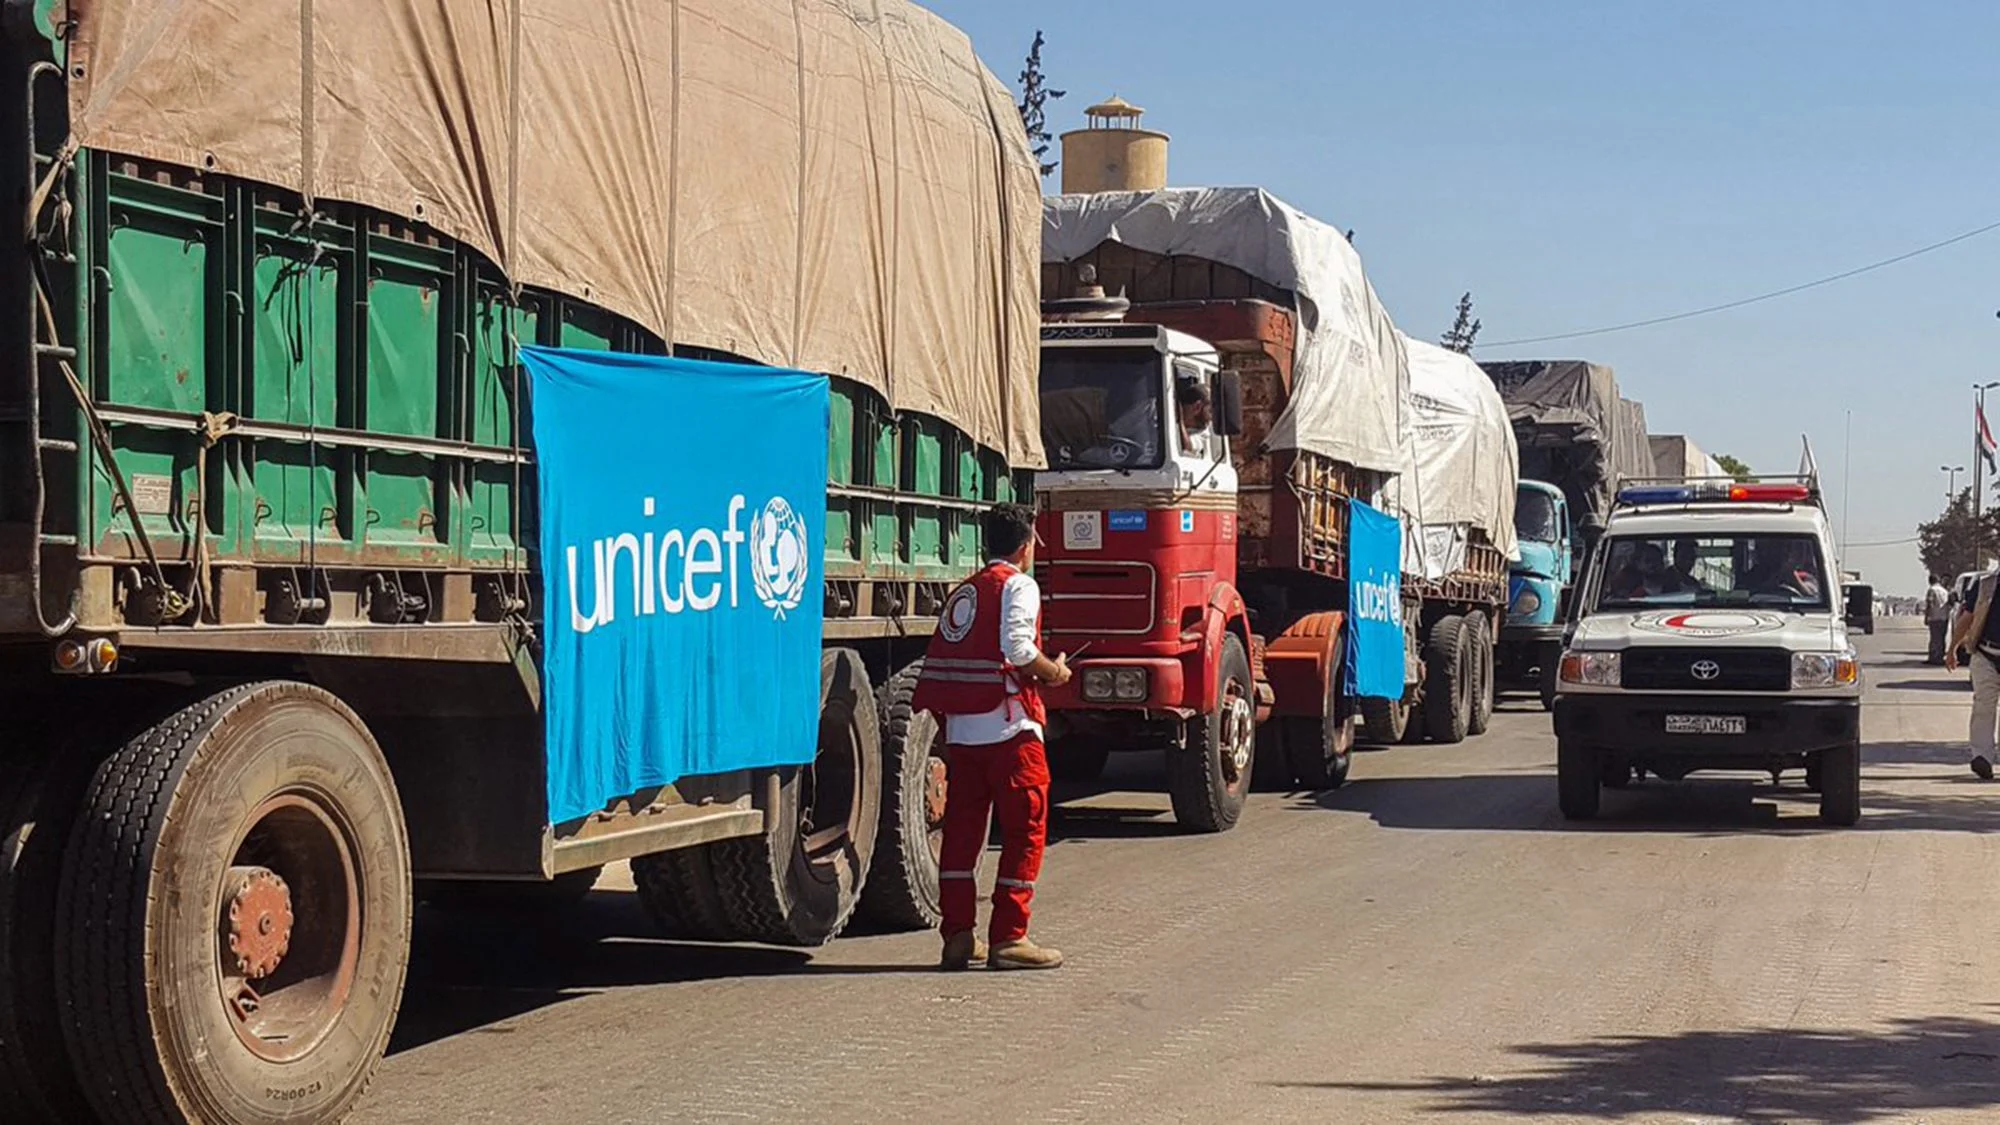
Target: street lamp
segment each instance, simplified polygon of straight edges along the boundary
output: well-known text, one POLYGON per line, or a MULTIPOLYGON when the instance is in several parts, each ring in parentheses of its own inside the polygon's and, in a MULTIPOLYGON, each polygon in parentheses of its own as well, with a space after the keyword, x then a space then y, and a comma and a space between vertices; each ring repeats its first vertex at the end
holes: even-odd
POLYGON ((1984 511, 1982 467, 1985 460, 1986 423, 1983 406, 1986 391, 2000 386, 2000 380, 1972 385, 1975 392, 1975 445, 1972 463, 1972 512, 1974 519, 1973 537, 1974 541, 1974 567, 1984 569, 1983 516, 1984 511))
POLYGON ((1948 473, 1947 505, 1951 504, 1956 499, 1956 475, 1965 471, 1965 466, 1940 466, 1940 471, 1948 473))

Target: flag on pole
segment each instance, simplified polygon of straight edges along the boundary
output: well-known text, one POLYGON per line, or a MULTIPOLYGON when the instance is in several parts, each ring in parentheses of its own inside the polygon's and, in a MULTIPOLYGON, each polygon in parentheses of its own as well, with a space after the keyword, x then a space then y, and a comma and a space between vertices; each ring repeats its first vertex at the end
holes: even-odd
POLYGON ((1996 453, 2000 453, 2000 446, 1996 445, 1995 439, 1983 411, 1983 403, 1976 403, 1975 408, 1977 441, 1980 452, 1989 471, 2000 471, 2000 465, 1996 465, 1996 453))

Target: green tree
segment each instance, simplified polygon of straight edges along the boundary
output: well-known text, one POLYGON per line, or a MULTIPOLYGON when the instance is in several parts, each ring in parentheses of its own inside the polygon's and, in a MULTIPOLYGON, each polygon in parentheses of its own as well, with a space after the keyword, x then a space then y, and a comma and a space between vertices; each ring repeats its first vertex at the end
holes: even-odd
POLYGON ((1041 56, 1045 40, 1043 32, 1038 28, 1020 76, 1022 99, 1017 105, 1033 152, 1040 165, 1040 175, 1045 178, 1057 168, 1059 162, 1046 160, 1051 146, 1051 136, 1047 129, 1047 102, 1065 97, 1066 91, 1051 88, 1046 85, 1041 56))
POLYGON ((1956 575, 1979 568, 1982 544, 1989 549, 2000 542, 1995 533, 2000 524, 1995 511, 1989 510, 1980 517, 1975 517, 1971 488, 1960 490, 1937 518, 1918 525, 1918 542, 1920 557, 1927 570, 1949 581, 1956 575))
POLYGON ((1745 463, 1739 459, 1727 454, 1717 454, 1715 459, 1719 466, 1727 473, 1739 481, 1747 481, 1754 475, 1753 470, 1745 463))
POLYGON ((1483 324, 1472 315, 1473 305, 1472 296, 1468 290, 1461 298, 1457 305, 1455 318, 1451 327, 1441 338, 1441 343, 1446 349, 1463 354, 1469 355, 1483 324))

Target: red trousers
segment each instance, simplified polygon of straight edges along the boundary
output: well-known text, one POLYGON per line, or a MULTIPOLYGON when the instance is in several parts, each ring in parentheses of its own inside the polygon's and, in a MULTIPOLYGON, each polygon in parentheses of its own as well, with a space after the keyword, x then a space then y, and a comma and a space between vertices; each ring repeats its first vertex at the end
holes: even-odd
POLYGON ((1045 850, 1050 776, 1041 736, 1029 730, 1007 742, 980 746, 947 745, 948 783, 940 862, 941 932, 946 936, 974 930, 977 921, 977 865, 987 842, 989 812, 997 816, 1002 832, 1002 847, 988 939, 995 944, 1019 940, 1027 934, 1034 887, 1045 850))

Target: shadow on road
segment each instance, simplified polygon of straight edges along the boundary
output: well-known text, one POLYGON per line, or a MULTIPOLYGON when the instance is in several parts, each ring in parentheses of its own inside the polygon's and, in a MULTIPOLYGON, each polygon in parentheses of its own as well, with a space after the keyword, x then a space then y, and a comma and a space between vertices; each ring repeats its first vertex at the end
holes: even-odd
POLYGON ((1613 1120, 1652 1115, 1695 1115, 1756 1122, 1813 1121, 1841 1125, 1951 1110, 1990 1110, 2000 1107, 2000 1025, 1977 1019, 1941 1017, 1900 1021, 1875 1029, 1698 1031, 1666 1036, 1616 1036, 1569 1044, 1526 1045, 1511 1049, 1522 1060, 1523 1074, 1432 1078, 1409 1082, 1291 1082, 1276 1086, 1334 1092, 1410 1093, 1427 1098, 1422 1111, 1538 1118, 1561 1116, 1613 1120))
MULTIPOLYGON (((1566 822, 1555 807, 1556 786, 1552 768, 1516 772, 1444 777, 1358 778, 1342 789, 1300 799, 1291 808, 1362 814, 1384 827, 1397 829, 1701 834, 1730 835, 1749 831, 1792 834, 1855 830, 1823 828, 1816 820, 1818 795, 1806 789, 1799 771, 1788 772, 1777 787, 1768 778, 1745 774, 1698 774, 1678 782, 1649 778, 1623 790, 1605 790, 1600 817, 1589 822, 1566 822)), ((1900 742, 1869 745, 1864 755, 1864 831, 1927 830, 1983 834, 2000 832, 2000 784, 1979 782, 1966 770, 1964 745, 1945 742, 1900 742), (1939 767, 1921 772, 1898 770, 1894 789, 1869 784, 1869 769, 1914 765, 1939 767)))
POLYGON ((1950 691, 1970 697, 1971 691, 1969 683, 1963 679, 1932 679, 1914 679, 1872 683, 1868 686, 1882 690, 1950 691))
POLYGON ((814 961, 811 951, 748 945, 716 945, 663 939, 633 892, 599 889, 577 905, 555 911, 419 909, 406 991, 389 1051, 392 1055, 465 1033, 508 1034, 506 1022, 534 1011, 616 988, 781 975, 935 973, 932 964, 831 964, 814 961))

